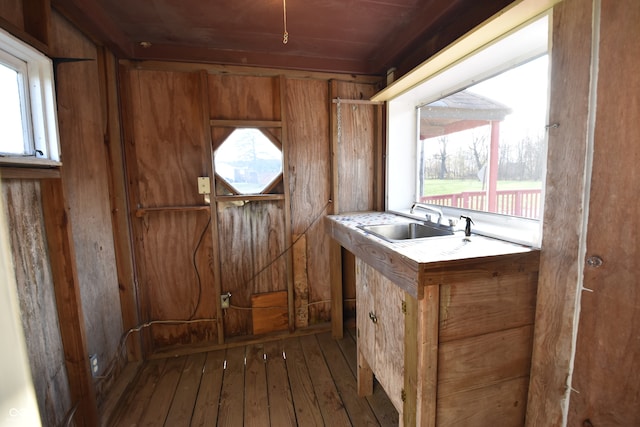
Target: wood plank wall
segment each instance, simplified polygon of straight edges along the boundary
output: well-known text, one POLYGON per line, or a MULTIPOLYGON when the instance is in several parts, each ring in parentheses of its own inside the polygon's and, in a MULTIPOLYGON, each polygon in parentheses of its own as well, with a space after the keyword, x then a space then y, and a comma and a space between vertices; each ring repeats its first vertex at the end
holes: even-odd
POLYGON ((11 200, 7 204, 10 212, 11 230, 16 232, 12 247, 15 262, 22 267, 16 270, 24 326, 30 352, 30 361, 37 390, 42 421, 46 425, 61 425, 73 411, 80 395, 88 404, 80 403, 75 412, 77 417, 89 422, 96 417, 96 393, 99 405, 115 376, 105 381, 91 379, 88 364, 88 353, 98 354, 100 373, 116 372, 115 356, 122 330, 114 257, 104 145, 105 138, 96 47, 56 13, 51 13, 49 0, 0 2, 0 24, 19 38, 55 58, 81 58, 89 61, 67 63, 56 70, 57 95, 60 138, 66 167, 62 178, 69 199, 56 201, 71 206, 76 271, 80 293, 76 307, 70 299, 56 302, 52 295, 60 277, 52 277, 49 269, 50 259, 42 245, 45 240, 39 178, 60 179, 60 173, 40 173, 19 168, 10 180, 2 179, 3 194, 11 200), (58 315, 61 311, 66 314, 73 313, 83 316, 81 322, 59 324, 58 315), (63 337, 78 337, 77 341, 65 343, 63 352, 60 340, 61 329, 63 337))
POLYGON ((638 232, 632 221, 640 213, 633 191, 640 181, 637 171, 639 126, 637 118, 640 83, 637 72, 640 6, 636 1, 598 0, 565 0, 554 9, 550 123, 558 123, 560 127, 550 129, 543 239, 533 361, 526 425, 567 425, 571 426, 636 425, 640 422, 638 374, 637 361, 640 351, 637 329, 640 313, 638 298, 638 232), (600 258, 602 265, 588 265, 593 256, 600 258))
POLYGON ((634 193, 640 183, 638 163, 640 159, 640 75, 637 70, 640 56, 640 4, 633 0, 602 0, 593 6, 599 9, 598 83, 595 110, 594 146, 584 276, 574 367, 567 425, 616 426, 640 425, 640 365, 640 296, 639 287, 640 267, 637 260, 640 256, 639 232, 635 221, 640 215, 640 206, 634 193), (602 260, 602 265, 588 263, 595 258, 602 260))
POLYGON ((40 415, 43 425, 61 425, 67 412, 72 406, 63 349, 58 320, 52 275, 50 266, 43 220, 39 182, 34 180, 1 180, 3 202, 6 212, 0 213, 7 218, 21 314, 22 325, 24 329, 32 377, 39 407, 40 415))
MULTIPOLYGON (((206 150, 210 139, 213 153, 236 126, 243 126, 242 121, 282 123, 263 130, 285 147, 286 167, 282 181, 262 200, 225 199, 228 190, 216 180, 217 201, 210 220, 215 233, 202 239, 201 286, 196 281, 190 259, 181 266, 176 254, 185 253, 196 245, 207 216, 206 210, 181 215, 201 216, 201 223, 181 226, 176 213, 130 215, 135 230, 143 320, 184 319, 190 303, 183 300, 201 289, 201 311, 193 318, 214 317, 221 320, 223 338, 252 335, 251 296, 258 294, 288 290, 289 273, 293 278, 293 326, 297 328, 331 320, 329 240, 319 219, 330 211, 332 188, 332 171, 329 123, 331 87, 329 78, 271 71, 230 73, 211 66, 194 64, 136 63, 122 62, 126 155, 131 207, 187 206, 204 205, 196 192, 196 176, 213 176, 206 150), (231 293, 231 307, 219 313, 214 309, 219 293, 231 293), (197 89, 197 77, 202 69, 207 71, 206 88, 197 89), (163 247, 159 246, 171 228, 181 230, 163 247), (210 128, 201 124, 202 107, 213 122, 210 128), (176 223, 154 224, 162 214, 176 223), (152 228, 158 237, 153 244, 149 239, 152 228), (188 81, 192 82, 191 90, 180 90, 188 81), (208 100, 198 96, 198 90, 205 90, 208 100), (287 223, 287 198, 289 198, 290 224, 287 223), (215 263, 220 264, 219 277, 215 277, 215 263), (173 283, 182 278, 179 290, 173 283)), ((344 112, 344 154, 348 156, 340 173, 340 188, 345 191, 345 204, 357 209, 371 209, 375 187, 372 160, 378 151, 377 119, 371 106, 359 105, 344 112)), ((181 343, 204 344, 221 339, 208 324, 208 334, 181 338, 178 327, 161 325, 155 331, 147 350, 153 351, 181 343)), ((347 76, 338 83, 340 97, 366 99, 376 90, 373 80, 347 76)))

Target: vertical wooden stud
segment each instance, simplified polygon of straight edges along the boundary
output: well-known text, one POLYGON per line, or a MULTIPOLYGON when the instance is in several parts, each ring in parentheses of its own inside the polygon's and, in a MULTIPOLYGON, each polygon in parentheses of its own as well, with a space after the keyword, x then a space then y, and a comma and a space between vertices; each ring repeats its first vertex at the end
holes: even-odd
POLYGON ((309 291, 307 271, 307 250, 306 235, 302 234, 294 237, 294 243, 292 247, 294 259, 294 280, 295 296, 294 300, 295 304, 295 326, 298 328, 308 326, 308 322, 309 312, 308 308, 309 302, 309 291))
POLYGON ((224 315, 221 304, 220 296, 222 291, 220 261, 220 251, 219 244, 217 206, 215 199, 215 166, 213 154, 211 131, 211 117, 208 84, 208 73, 202 70, 200 76, 203 109, 203 127, 210 129, 208 133, 209 137, 205 144, 208 155, 210 159, 210 171, 211 189, 212 193, 210 196, 210 219, 211 217, 210 231, 213 251, 212 258, 212 262, 214 281, 214 294, 216 313, 217 338, 219 344, 223 344, 225 340, 223 319, 224 315))
POLYGON ((77 426, 98 426, 98 416, 95 390, 93 386, 86 340, 84 318, 82 309, 74 246, 68 208, 61 179, 43 179, 41 183, 43 212, 55 292, 57 309, 69 383, 71 401, 78 407, 75 419, 77 426))
MULTIPOLYGON (((140 323, 137 310, 138 304, 135 282, 135 269, 133 253, 133 245, 128 222, 128 207, 126 191, 126 178, 124 170, 124 156, 122 142, 119 109, 119 98, 117 84, 117 64, 115 58, 105 48, 99 48, 98 60, 104 109, 103 113, 105 140, 107 147, 108 161, 108 179, 114 239, 114 245, 123 324, 123 329, 128 330, 135 327, 140 323)), ((137 361, 142 359, 142 349, 139 334, 131 334, 127 342, 127 352, 129 361, 137 361)))
MULTIPOLYGON (((282 74, 279 79, 279 103, 280 109, 281 131, 283 159, 283 179, 284 191, 285 241, 288 248, 293 244, 292 237, 291 206, 289 172, 288 149, 286 106, 286 78, 282 74)), ((295 329, 294 285, 293 272, 293 250, 288 250, 286 254, 286 273, 288 300, 289 329, 292 333, 295 329)))
POLYGON ((414 425, 434 427, 436 418, 437 376, 438 363, 439 295, 439 285, 425 287, 423 299, 417 300, 409 295, 405 295, 406 308, 405 321, 405 380, 404 389, 406 394, 401 415, 405 426, 414 425))
MULTIPOLYGON (((330 274, 331 296, 331 316, 332 336, 337 339, 343 338, 343 296, 342 273, 342 248, 336 241, 332 240, 330 244, 330 274)), ((338 159, 338 134, 337 111, 337 104, 332 102, 333 98, 337 95, 338 86, 336 81, 331 81, 329 91, 330 110, 331 160, 331 196, 332 204, 330 210, 331 214, 336 214, 340 213, 338 201, 338 174, 339 170, 338 159)))

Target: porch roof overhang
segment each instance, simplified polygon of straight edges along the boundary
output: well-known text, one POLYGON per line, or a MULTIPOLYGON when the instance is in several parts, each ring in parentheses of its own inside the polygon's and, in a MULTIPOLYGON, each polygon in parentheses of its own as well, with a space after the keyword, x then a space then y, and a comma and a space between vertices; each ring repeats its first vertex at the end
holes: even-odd
POLYGON ((426 105, 420 109, 420 140, 449 134, 490 124, 494 121, 502 121, 512 111, 508 106, 478 94, 469 91, 463 90, 426 105))

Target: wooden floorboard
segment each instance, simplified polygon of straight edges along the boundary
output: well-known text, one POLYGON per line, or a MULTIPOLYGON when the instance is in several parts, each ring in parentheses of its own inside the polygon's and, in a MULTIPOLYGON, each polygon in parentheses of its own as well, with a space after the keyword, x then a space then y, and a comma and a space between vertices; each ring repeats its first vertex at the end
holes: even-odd
POLYGON ((176 427, 189 426, 194 412, 194 403, 197 398, 201 380, 203 376, 202 373, 206 359, 206 353, 196 353, 188 356, 178 384, 175 395, 165 422, 165 424, 176 427))
POLYGON ((330 420, 332 426, 350 426, 352 425, 347 414, 325 359, 315 335, 300 338, 307 365, 312 368, 311 382, 317 397, 322 416, 326 425, 330 420))
POLYGON ((255 342, 248 345, 145 362, 134 380, 126 389, 115 412, 110 416, 111 426, 255 426, 259 427, 316 426, 387 426, 398 425, 398 414, 379 384, 374 383, 374 394, 366 398, 358 397, 356 391, 356 347, 354 331, 345 331, 344 338, 335 341, 328 332, 311 335, 291 337, 263 343, 255 342))
POLYGON ((318 341, 327 360, 331 360, 330 371, 342 398, 345 407, 353 424, 357 424, 363 426, 378 426, 379 424, 367 400, 363 398, 358 397, 357 390, 356 381, 350 377, 351 371, 336 341, 332 337, 330 333, 317 334, 318 341))
POLYGON ((274 426, 292 427, 297 425, 296 416, 293 404, 291 389, 287 373, 286 363, 283 355, 284 349, 284 341, 265 343, 265 351, 267 358, 267 368, 268 400, 271 425, 274 426))
POLYGON ((218 416, 218 411, 224 371, 224 365, 226 354, 226 350, 219 350, 206 353, 206 359, 198 393, 195 403, 191 424, 192 427, 199 427, 216 425, 218 416))
POLYGON ((244 422, 244 390, 245 386, 244 382, 245 354, 246 347, 235 347, 227 350, 225 366, 221 393, 220 398, 217 425, 224 427, 242 427, 244 422))
POLYGON ((310 375, 299 338, 289 340, 285 349, 286 359, 286 365, 293 398, 297 422, 298 426, 316 426, 323 425, 323 420, 319 405, 311 381, 310 375))
POLYGON ((250 427, 269 426, 269 410, 266 399, 267 395, 267 387, 266 364, 264 356, 264 346, 261 344, 256 344, 246 347, 245 386, 244 419, 244 425, 250 427))

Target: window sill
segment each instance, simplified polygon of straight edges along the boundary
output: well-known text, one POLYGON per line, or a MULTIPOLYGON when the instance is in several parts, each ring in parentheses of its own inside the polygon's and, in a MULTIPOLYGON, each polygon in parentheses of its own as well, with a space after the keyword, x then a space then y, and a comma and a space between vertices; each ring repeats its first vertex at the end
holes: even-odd
POLYGON ((60 168, 62 163, 45 159, 34 159, 14 158, 0 157, 0 179, 56 179, 61 177, 60 168))

